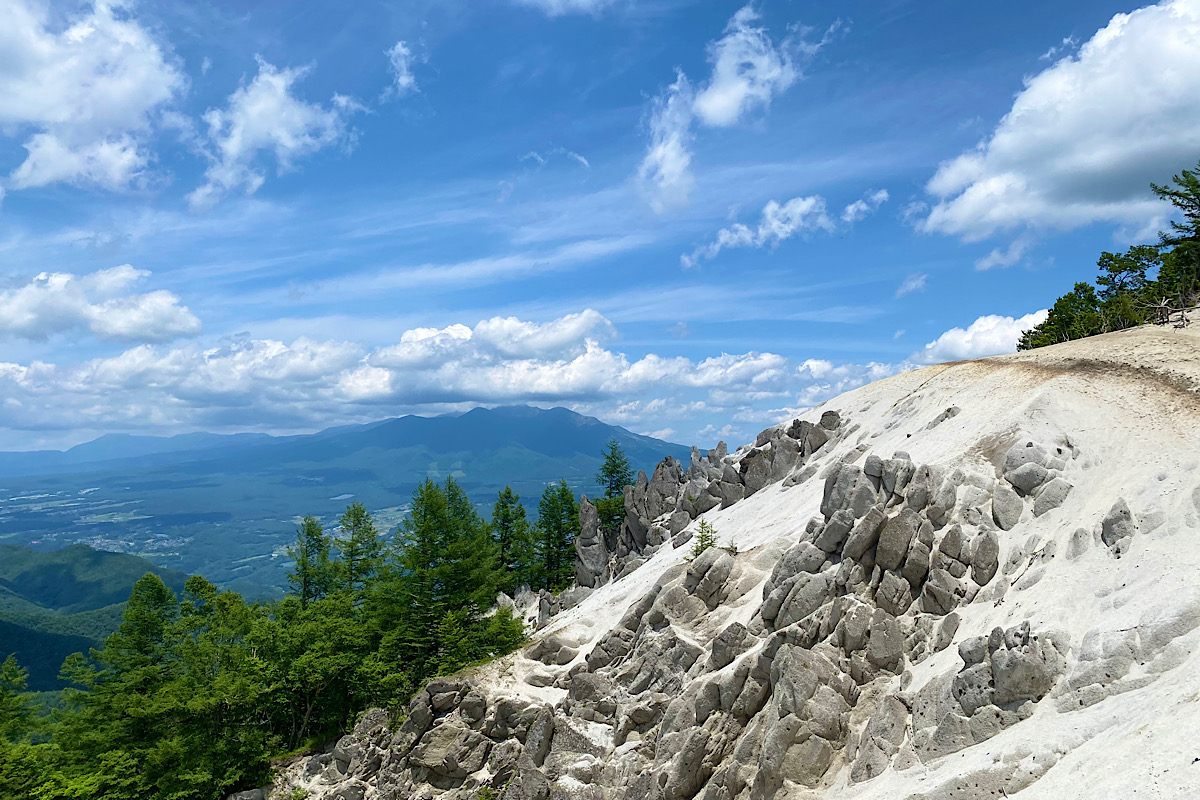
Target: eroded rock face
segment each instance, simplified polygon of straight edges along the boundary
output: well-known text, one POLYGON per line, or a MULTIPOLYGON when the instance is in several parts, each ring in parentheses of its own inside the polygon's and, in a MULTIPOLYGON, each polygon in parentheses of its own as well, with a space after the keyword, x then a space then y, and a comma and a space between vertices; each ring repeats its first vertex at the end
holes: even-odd
MULTIPOLYGON (((294 773, 315 800, 338 797, 469 800, 487 789, 502 798, 617 800, 773 800, 873 781, 888 770, 927 769, 1024 721, 1045 701, 1067 714, 1144 685, 1149 671, 1183 664, 1182 644, 1200 625, 1200 603, 1186 613, 1144 617, 1134 629, 1097 628, 1081 642, 1022 621, 975 637, 962 634, 962 622, 999 606, 1056 558, 1054 546, 1024 528, 1050 513, 1052 522, 1073 508, 1068 454, 1028 439, 1008 440, 978 469, 914 463, 905 452, 875 453, 846 415, 773 427, 733 455, 721 447, 693 457, 688 469, 669 459, 626 491, 627 518, 611 547, 600 533, 594 505, 582 503, 575 594, 543 599, 554 613, 573 606, 605 583, 629 574, 637 589, 617 623, 606 622, 593 634, 544 633, 487 678, 434 680, 412 700, 400 722, 374 712, 327 753, 311 756, 294 773), (659 549, 684 548, 698 513, 785 491, 810 491, 812 500, 786 538, 745 553, 713 546, 690 561, 681 552, 650 586, 632 573, 659 549)), ((1031 766, 997 760, 996 766, 939 783, 920 796, 974 799, 1027 787, 1054 764, 1046 758, 1031 766)), ((1139 522, 1121 500, 1060 547, 1063 561, 1081 558, 1091 546, 1116 554, 1127 552, 1139 522)), ((957 425, 947 413, 933 427, 957 425)))

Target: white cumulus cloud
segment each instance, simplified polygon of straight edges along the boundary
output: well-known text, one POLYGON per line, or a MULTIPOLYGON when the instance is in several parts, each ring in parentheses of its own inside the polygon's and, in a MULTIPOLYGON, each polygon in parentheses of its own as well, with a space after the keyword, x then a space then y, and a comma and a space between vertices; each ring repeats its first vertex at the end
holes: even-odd
POLYGON ((137 293, 130 290, 151 274, 127 264, 81 276, 65 273, 41 273, 26 284, 0 293, 0 336, 13 336, 30 339, 45 339, 54 334, 83 328, 101 339, 127 341, 163 341, 199 333, 201 325, 199 319, 180 303, 177 296, 166 290, 137 293))
MULTIPOLYGON (((403 411, 524 402, 596 404, 611 410, 624 407, 629 418, 655 419, 675 408, 695 413, 707 407, 691 395, 698 393, 738 403, 785 394, 791 374, 786 357, 768 353, 723 354, 698 360, 649 354, 633 358, 606 344, 617 335, 611 323, 598 312, 590 309, 543 322, 498 316, 474 324, 407 330, 397 343, 372 350, 353 342, 240 338, 213 346, 197 342, 172 347, 143 344, 113 356, 71 364, 0 364, 0 402, 9 412, 8 428, 44 426, 49 417, 63 427, 154 429, 245 427, 298 428, 368 420, 403 411), (649 391, 664 402, 642 403, 649 391)), ((127 267, 87 277, 90 292, 119 292, 138 276, 127 267)))
POLYGON ((1142 226, 1163 214, 1163 207, 1149 194, 1149 182, 1164 182, 1173 174, 1196 163, 1200 108, 1200 0, 1171 0, 1117 15, 1081 47, 1030 78, 990 137, 975 149, 941 165, 926 187, 937 201, 919 226, 924 230, 978 240, 1000 232, 1026 228, 1069 229, 1097 222, 1142 226))
POLYGON ((1022 260, 1032 244, 1032 239, 1027 234, 1018 237, 1006 247, 992 249, 988 255, 977 260, 975 264, 976 269, 983 271, 998 267, 1008 267, 1016 265, 1022 260))
POLYGON ((713 72, 707 84, 695 97, 693 107, 697 116, 706 125, 723 127, 735 124, 747 113, 757 107, 767 108, 774 96, 786 90, 796 81, 799 74, 787 46, 777 47, 764 28, 754 25, 760 15, 748 4, 733 15, 727 24, 723 37, 709 45, 708 56, 713 72))
POLYGON ((153 158, 148 140, 160 112, 187 89, 187 81, 170 50, 134 19, 125 3, 97 0, 59 25, 45 4, 28 0, 0 0, 0 127, 6 134, 24 137, 25 160, 9 175, 8 188, 22 189, 64 182, 121 190, 142 177, 153 158))
POLYGON ((257 74, 252 81, 231 93, 226 107, 209 109, 202 118, 206 124, 210 163, 205 173, 205 183, 188 195, 189 202, 195 209, 210 206, 230 192, 241 187, 247 194, 253 194, 265 180, 265 175, 257 163, 260 152, 273 153, 279 173, 292 170, 297 159, 311 155, 327 147, 347 140, 347 117, 363 107, 350 97, 335 94, 328 106, 308 102, 292 95, 293 85, 306 75, 310 68, 278 68, 259 57, 257 74))
POLYGON ((652 206, 659 212, 686 204, 695 181, 691 171, 693 133, 691 129, 692 117, 693 90, 686 76, 680 71, 672 85, 655 100, 649 124, 650 140, 646 154, 639 168, 639 179, 648 192, 652 206))
POLYGON ((991 315, 979 317, 965 329, 956 327, 947 331, 911 357, 913 361, 922 364, 929 364, 978 358, 1015 352, 1021 334, 1046 320, 1048 311, 1042 310, 1017 318, 1011 316, 991 315))

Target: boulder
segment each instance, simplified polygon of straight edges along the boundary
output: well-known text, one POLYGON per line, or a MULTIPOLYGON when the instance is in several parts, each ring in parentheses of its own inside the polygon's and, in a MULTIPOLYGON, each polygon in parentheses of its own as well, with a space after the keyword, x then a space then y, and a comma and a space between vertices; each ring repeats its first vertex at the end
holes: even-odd
POLYGON ((931 554, 929 546, 920 540, 916 540, 911 544, 902 569, 902 575, 909 583, 913 587, 914 591, 919 590, 928 572, 931 561, 931 554))
POLYGON ((765 486, 771 478, 770 450, 754 449, 743 458, 740 465, 741 478, 745 488, 744 493, 747 498, 765 486))
POLYGON ((712 642, 710 655, 707 666, 710 671, 717 671, 732 663, 745 649, 747 641, 753 638, 746 627, 740 623, 734 622, 725 628, 712 642))
POLYGON ((1014 471, 1006 474, 1007 479, 1022 495, 1029 495, 1038 487, 1050 479, 1050 472, 1039 463, 1031 462, 1022 465, 1014 471))
POLYGON ((868 509, 851 532, 845 543, 842 552, 843 557, 849 558, 860 559, 878 542, 880 531, 888 520, 885 508, 882 504, 877 504, 868 509))
POLYGON ((832 597, 835 589, 833 579, 829 573, 810 574, 800 573, 796 578, 788 594, 781 604, 778 613, 773 620, 776 630, 803 619, 816 611, 828 600, 832 597))
POLYGON ((1101 538, 1105 545, 1117 556, 1123 555, 1127 550, 1137 527, 1131 511, 1125 500, 1121 497, 1111 508, 1104 518, 1101 525, 1101 538))
POLYGON ((788 549, 775 565, 769 578, 764 587, 764 597, 769 596, 773 589, 785 580, 802 572, 814 573, 819 571, 827 558, 827 554, 809 542, 801 542, 788 549))
POLYGON ((876 558, 876 562, 883 570, 897 570, 903 563, 908 552, 910 544, 915 538, 922 519, 911 509, 905 508, 897 516, 887 519, 879 535, 876 558))
POLYGON ((829 520, 837 510, 847 509, 851 511, 856 519, 862 517, 872 505, 876 504, 876 491, 869 478, 858 468, 848 464, 841 464, 827 477, 820 512, 829 520))
POLYGON ((705 603, 710 610, 716 607, 722 598, 721 591, 733 568, 734 558, 722 548, 713 546, 708 548, 691 562, 688 567, 685 580, 685 589, 705 603))
POLYGON ((1015 527, 1019 521, 1024 507, 1023 503, 1019 495, 1005 484, 999 482, 995 488, 992 500, 992 513, 994 522, 1002 530, 1008 531, 1015 527))
POLYGON ((990 582, 997 572, 999 565, 999 539, 993 531, 982 531, 972 540, 971 553, 971 572, 972 578, 978 585, 983 586, 990 582))
POLYGON ((1071 484, 1061 477, 1055 477, 1044 485, 1039 492, 1035 501, 1033 511, 1034 515, 1038 517, 1062 505, 1072 488, 1071 484))
POLYGON ((895 572, 889 570, 883 573, 883 578, 879 587, 876 592, 875 600, 878 607, 895 616, 901 616, 907 611, 912 602, 911 586, 908 581, 895 572))
POLYGON ((853 513, 845 509, 838 509, 828 521, 817 536, 815 542, 816 547, 826 553, 835 553, 841 550, 844 542, 854 525, 855 521, 853 513))
POLYGON ((891 758, 899 749, 905 738, 908 716, 908 708, 894 695, 887 695, 882 699, 872 715, 862 735, 857 756, 851 768, 850 778, 851 782, 859 782, 871 779, 882 773, 887 767, 891 758))
POLYGON ((904 637, 897 620, 891 615, 881 609, 877 609, 872 618, 869 637, 866 650, 866 657, 868 661, 878 667, 896 672, 903 658, 904 637))

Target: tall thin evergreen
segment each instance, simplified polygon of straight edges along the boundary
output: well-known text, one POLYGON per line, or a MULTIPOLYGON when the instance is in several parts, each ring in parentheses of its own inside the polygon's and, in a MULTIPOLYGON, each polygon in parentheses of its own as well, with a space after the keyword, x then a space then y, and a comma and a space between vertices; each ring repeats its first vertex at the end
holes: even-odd
POLYGON ((339 523, 342 535, 333 541, 341 556, 338 565, 341 588, 356 598, 361 598, 368 580, 376 574, 381 565, 383 546, 372 517, 363 504, 357 502, 348 506, 339 523))
POLYGON ((574 574, 574 542, 579 523, 579 505, 564 479, 558 483, 547 485, 539 502, 536 547, 539 565, 539 575, 541 587, 553 591, 558 591, 570 585, 574 574))
POLYGON ((623 495, 624 487, 632 483, 634 478, 634 474, 629 461, 622 449, 618 440, 614 437, 610 439, 602 453, 604 460, 596 476, 597 481, 603 489, 605 499, 612 499, 623 495))
POLYGON ((318 519, 310 515, 303 519, 297 533, 297 542, 288 548, 288 554, 294 563, 294 569, 287 574, 289 586, 295 596, 299 598, 302 607, 306 608, 311 603, 322 598, 332 589, 333 577, 330 556, 331 542, 318 519))
POLYGON ((519 496, 507 485, 499 494, 493 509, 491 524, 492 535, 496 545, 498 565, 501 572, 501 590, 510 593, 522 584, 529 581, 532 555, 532 542, 525 508, 521 505, 519 496))

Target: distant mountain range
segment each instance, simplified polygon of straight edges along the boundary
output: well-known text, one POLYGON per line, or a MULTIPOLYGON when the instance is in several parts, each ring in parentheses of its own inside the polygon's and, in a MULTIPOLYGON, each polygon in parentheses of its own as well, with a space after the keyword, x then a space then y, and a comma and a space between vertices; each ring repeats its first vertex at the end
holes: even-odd
POLYGON ((595 493, 594 478, 605 442, 616 437, 635 468, 648 470, 669 454, 687 462, 690 448, 643 436, 560 407, 547 410, 523 406, 485 409, 430 418, 410 416, 297 436, 190 434, 172 437, 109 435, 66 451, 0 452, 0 541, 48 550, 79 542, 100 549, 141 555, 164 567, 202 575, 253 597, 273 595, 283 583, 287 565, 284 553, 300 517, 313 513, 331 527, 349 502, 362 501, 375 515, 382 529, 391 529, 405 517, 413 489, 427 476, 439 481, 453 474, 487 517, 498 490, 510 484, 532 510, 546 483, 565 478, 576 492, 595 493))
POLYGON ((119 626, 121 613, 134 583, 148 572, 155 572, 177 593, 181 592, 186 578, 184 574, 158 567, 144 559, 129 555, 97 551, 79 544, 46 553, 19 546, 0 545, 0 661, 14 653, 30 674, 30 690, 47 691, 62 688, 56 677, 63 660, 74 651, 86 653, 119 626))

